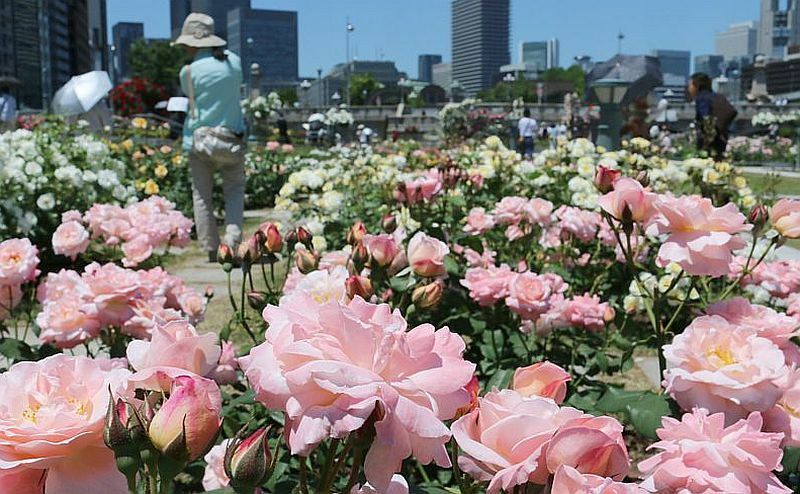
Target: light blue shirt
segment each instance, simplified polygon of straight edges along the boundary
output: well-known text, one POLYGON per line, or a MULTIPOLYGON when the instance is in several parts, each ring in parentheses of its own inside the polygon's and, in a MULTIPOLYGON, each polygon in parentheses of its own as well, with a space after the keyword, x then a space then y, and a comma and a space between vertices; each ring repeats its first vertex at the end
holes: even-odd
MULTIPOLYGON (((201 49, 190 66, 191 76, 193 86, 195 111, 193 116, 190 102, 189 113, 184 123, 183 134, 183 149, 191 149, 193 134, 196 129, 203 127, 225 126, 237 133, 244 132, 245 127, 240 102, 240 90, 243 79, 240 57, 226 49, 227 60, 220 61, 214 58, 210 49, 201 49)), ((181 87, 185 95, 190 96, 187 68, 183 67, 180 73, 181 87)))

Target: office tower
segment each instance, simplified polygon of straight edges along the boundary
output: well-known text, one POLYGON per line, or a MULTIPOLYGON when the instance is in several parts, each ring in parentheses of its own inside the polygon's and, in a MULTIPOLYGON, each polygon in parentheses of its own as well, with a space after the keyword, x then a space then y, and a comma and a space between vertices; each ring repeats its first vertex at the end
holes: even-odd
POLYGON ((760 15, 758 34, 757 52, 765 55, 769 58, 780 59, 785 57, 787 47, 800 44, 800 0, 785 0, 781 2, 777 0, 761 0, 760 15))
POLYGON ((250 0, 170 0, 170 16, 172 36, 173 39, 179 35, 184 20, 189 13, 194 12, 204 13, 210 16, 214 19, 216 34, 224 39, 228 40, 227 21, 228 12, 237 8, 250 8, 250 0))
POLYGON ((716 34, 715 39, 715 53, 722 56, 727 60, 734 59, 740 59, 744 57, 751 58, 756 54, 758 36, 756 24, 752 21, 730 25, 725 31, 716 34))
POLYGON ((499 67, 510 63, 509 44, 510 0, 452 0, 452 77, 463 89, 466 95, 471 96, 482 90, 490 87, 499 80, 499 67))
POLYGON ((722 73, 722 68, 724 61, 724 57, 720 55, 705 54, 707 55, 699 55, 695 57, 695 65, 694 72, 700 72, 708 74, 712 78, 719 77, 722 73))
POLYGON ((142 23, 121 22, 114 25, 112 29, 112 33, 114 46, 113 75, 115 83, 131 78, 130 58, 132 45, 137 41, 144 39, 144 31, 142 23))
POLYGON ((432 83, 441 87, 449 94, 452 81, 452 65, 449 63, 441 63, 433 65, 432 69, 432 83))
POLYGON ((526 70, 534 72, 539 72, 559 66, 559 43, 558 39, 554 38, 546 41, 542 41, 524 42, 520 43, 519 62, 526 66, 526 70))
POLYGON ((191 0, 170 0, 170 14, 171 36, 173 40, 179 36, 183 23, 187 15, 192 11, 191 0))
POLYGON ((442 62, 442 56, 437 54, 424 54, 418 56, 418 80, 430 83, 433 82, 433 71, 432 73, 433 66, 442 62))
POLYGON ((237 7, 227 13, 227 39, 229 48, 241 57, 245 80, 249 80, 250 67, 252 63, 259 63, 262 84, 265 89, 294 86, 298 80, 298 12, 257 9, 246 7, 237 7))
POLYGON ((103 70, 108 71, 110 66, 108 61, 109 51, 107 32, 107 11, 106 0, 88 0, 87 11, 87 23, 90 61, 90 70, 103 70))

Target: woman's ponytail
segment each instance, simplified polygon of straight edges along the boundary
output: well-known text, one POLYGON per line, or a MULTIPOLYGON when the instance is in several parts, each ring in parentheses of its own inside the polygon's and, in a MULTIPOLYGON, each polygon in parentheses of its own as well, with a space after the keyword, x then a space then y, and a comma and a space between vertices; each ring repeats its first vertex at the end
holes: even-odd
POLYGON ((225 52, 223 47, 217 47, 215 48, 214 48, 212 53, 214 58, 220 61, 227 61, 228 56, 225 52))

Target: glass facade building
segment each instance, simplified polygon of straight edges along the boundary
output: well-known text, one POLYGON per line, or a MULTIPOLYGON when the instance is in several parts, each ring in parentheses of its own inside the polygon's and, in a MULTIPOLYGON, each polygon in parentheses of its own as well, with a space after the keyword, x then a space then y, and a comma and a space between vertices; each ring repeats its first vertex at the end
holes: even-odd
POLYGON ((418 56, 418 80, 430 83, 433 82, 433 66, 442 62, 442 56, 437 54, 424 54, 418 56))
POLYGON ((121 22, 114 25, 112 29, 113 42, 115 47, 112 76, 116 82, 130 78, 131 74, 130 62, 131 48, 136 41, 144 38, 144 29, 142 23, 121 22))
POLYGON ((241 57, 245 79, 249 80, 251 63, 258 63, 260 67, 262 86, 266 89, 295 86, 299 76, 298 35, 297 12, 243 8, 239 7, 229 11, 227 15, 227 38, 229 48, 241 57))
POLYGON ((479 91, 490 87, 498 81, 500 75, 499 68, 510 63, 509 43, 510 39, 510 0, 453 0, 451 7, 452 19, 452 79, 459 84, 467 96, 475 95, 479 91))

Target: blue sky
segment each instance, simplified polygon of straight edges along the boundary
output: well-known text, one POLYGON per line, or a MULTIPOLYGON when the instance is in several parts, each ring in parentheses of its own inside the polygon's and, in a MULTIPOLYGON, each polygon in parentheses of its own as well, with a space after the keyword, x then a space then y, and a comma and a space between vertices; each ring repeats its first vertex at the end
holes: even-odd
MULTIPOLYGON (((689 49, 693 55, 714 53, 714 33, 724 30, 731 23, 758 19, 759 0, 512 0, 512 61, 516 63, 518 42, 542 40, 558 36, 561 46, 561 66, 569 66, 574 56, 586 54, 603 61, 617 52, 617 31, 624 32, 623 53, 645 53, 652 49, 689 49)), ((417 77, 417 55, 423 53, 441 53, 448 62, 450 58, 450 0, 252 0, 252 7, 299 11, 299 58, 301 76, 315 75, 317 67, 327 71, 332 65, 345 59, 345 21, 348 16, 356 29, 352 36, 352 49, 359 59, 383 59, 396 61, 399 69, 417 77)), ((169 0, 107 0, 110 27, 120 21, 144 22, 146 37, 169 37, 169 0)))

